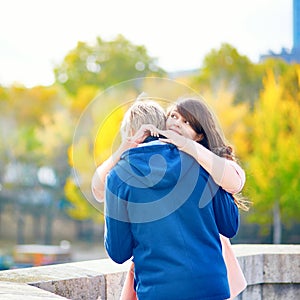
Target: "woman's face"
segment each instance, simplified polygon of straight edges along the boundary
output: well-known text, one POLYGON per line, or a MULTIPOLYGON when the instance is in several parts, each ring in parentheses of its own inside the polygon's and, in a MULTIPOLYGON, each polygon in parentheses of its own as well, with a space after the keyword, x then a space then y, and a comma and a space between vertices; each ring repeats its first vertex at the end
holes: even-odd
POLYGON ((167 129, 176 132, 181 135, 187 138, 191 139, 195 141, 199 141, 200 137, 199 136, 190 125, 188 121, 181 115, 178 112, 175 107, 170 113, 167 119, 166 124, 167 129))

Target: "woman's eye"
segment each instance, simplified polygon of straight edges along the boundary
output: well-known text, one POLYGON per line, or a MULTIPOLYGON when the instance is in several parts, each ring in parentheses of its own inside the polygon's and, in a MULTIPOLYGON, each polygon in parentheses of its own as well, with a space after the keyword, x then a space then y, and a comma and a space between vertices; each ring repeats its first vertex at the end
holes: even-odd
POLYGON ((170 117, 172 118, 176 118, 176 115, 175 114, 171 114, 170 117))
POLYGON ((185 121, 185 124, 190 125, 189 121, 185 121))

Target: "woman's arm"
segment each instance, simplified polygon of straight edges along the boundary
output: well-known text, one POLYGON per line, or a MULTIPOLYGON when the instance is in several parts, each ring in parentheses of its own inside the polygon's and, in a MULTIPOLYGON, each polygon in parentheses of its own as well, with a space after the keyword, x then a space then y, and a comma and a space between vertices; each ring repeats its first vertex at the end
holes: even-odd
POLYGON ((245 173, 243 169, 235 162, 222 157, 220 157, 197 142, 182 136, 175 132, 170 130, 164 131, 158 131, 161 135, 165 135, 166 139, 159 139, 165 142, 171 143, 177 146, 179 150, 183 151, 195 158, 200 165, 210 174, 216 183, 229 193, 233 194, 237 193, 241 191, 245 183, 245 173))
POLYGON ((104 201, 104 196, 106 177, 110 171, 117 163, 120 159, 122 153, 129 149, 137 146, 138 144, 143 142, 147 136, 149 136, 155 128, 153 125, 146 125, 141 127, 133 137, 125 139, 121 144, 115 153, 111 156, 99 166, 97 168, 93 176, 92 180, 91 189, 92 187, 92 192, 97 201, 102 202, 104 201))
POLYGON ((122 142, 120 146, 115 153, 111 156, 99 166, 97 168, 93 176, 92 181, 92 192, 94 196, 99 202, 103 202, 104 200, 104 194, 106 177, 109 172, 116 164, 120 159, 121 156, 123 152, 132 147, 132 143, 130 141, 126 140, 122 142))
POLYGON ((234 161, 221 157, 220 157, 200 144, 196 142, 191 140, 187 140, 183 147, 179 147, 179 149, 194 157, 197 161, 213 178, 216 183, 229 193, 233 194, 237 193, 241 191, 245 183, 245 173, 243 169, 234 161))

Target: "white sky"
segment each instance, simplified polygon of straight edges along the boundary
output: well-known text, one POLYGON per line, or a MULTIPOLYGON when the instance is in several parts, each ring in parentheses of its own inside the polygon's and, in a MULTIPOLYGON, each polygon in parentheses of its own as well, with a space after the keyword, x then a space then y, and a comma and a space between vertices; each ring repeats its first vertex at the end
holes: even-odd
POLYGON ((264 54, 271 50, 279 53, 282 47, 292 49, 292 0, 143 0, 0 0, 0 85, 8 85, 14 82, 19 82, 29 87, 36 85, 49 85, 54 81, 53 70, 55 64, 59 64, 67 53, 76 46, 78 41, 95 42, 97 35, 107 41, 114 39, 117 34, 122 34, 135 45, 144 45, 151 56, 158 58, 159 65, 166 70, 170 71, 200 68, 204 57, 214 48, 218 49, 223 42, 231 44, 243 55, 247 55, 253 62, 257 62, 260 54, 264 54))

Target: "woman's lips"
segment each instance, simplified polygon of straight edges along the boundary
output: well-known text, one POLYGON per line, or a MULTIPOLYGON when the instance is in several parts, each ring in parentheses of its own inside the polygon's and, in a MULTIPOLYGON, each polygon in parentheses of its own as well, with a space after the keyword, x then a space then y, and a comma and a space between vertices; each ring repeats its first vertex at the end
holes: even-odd
POLYGON ((180 132, 177 130, 171 127, 170 130, 171 130, 175 132, 180 135, 182 135, 181 132, 180 132))

